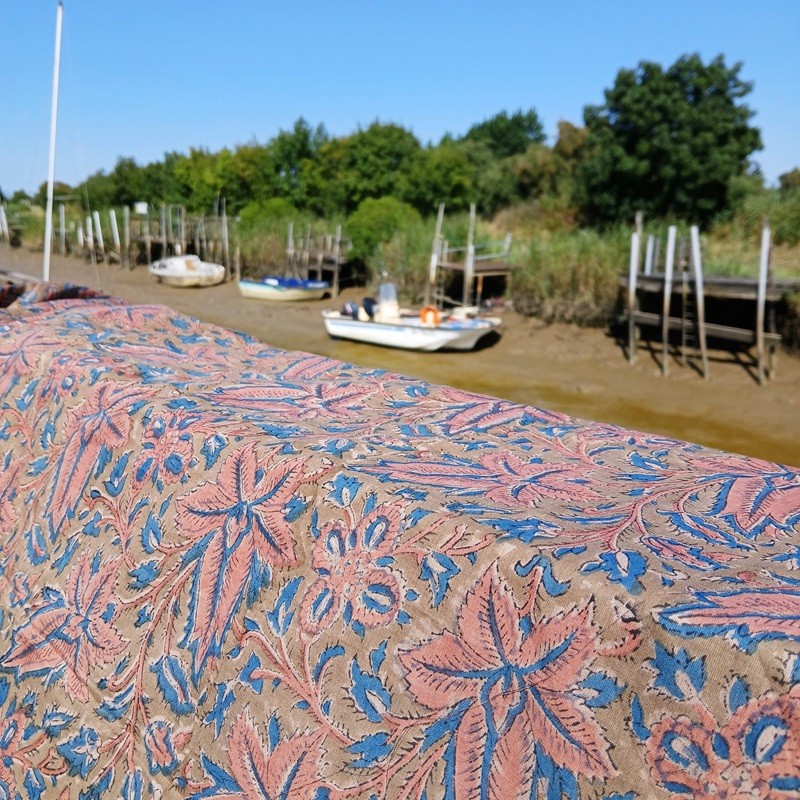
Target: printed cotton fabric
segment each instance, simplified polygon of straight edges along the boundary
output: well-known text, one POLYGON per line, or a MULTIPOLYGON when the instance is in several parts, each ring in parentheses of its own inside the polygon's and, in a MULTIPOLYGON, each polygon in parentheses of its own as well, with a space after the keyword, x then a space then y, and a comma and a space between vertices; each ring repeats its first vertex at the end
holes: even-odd
POLYGON ((790 798, 800 794, 800 478, 796 469, 721 452, 297 352, 287 352, 158 306, 131 306, 85 289, 40 286, 0 292, 0 619, 0 796, 14 798, 417 798, 790 798))

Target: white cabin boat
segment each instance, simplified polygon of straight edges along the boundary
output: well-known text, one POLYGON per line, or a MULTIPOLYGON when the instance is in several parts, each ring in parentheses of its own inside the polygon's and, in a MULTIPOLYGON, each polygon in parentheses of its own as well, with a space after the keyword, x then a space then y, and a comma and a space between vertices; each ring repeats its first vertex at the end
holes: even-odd
POLYGON ((287 301, 320 300, 329 288, 329 283, 325 281, 304 279, 293 277, 266 277, 259 280, 239 279, 238 284, 241 295, 246 298, 283 302, 287 301))
POLYGON ((152 263, 149 268, 149 272, 161 282, 178 287, 198 287, 209 286, 221 283, 225 277, 225 267, 219 264, 204 262, 196 255, 183 255, 165 258, 152 263))

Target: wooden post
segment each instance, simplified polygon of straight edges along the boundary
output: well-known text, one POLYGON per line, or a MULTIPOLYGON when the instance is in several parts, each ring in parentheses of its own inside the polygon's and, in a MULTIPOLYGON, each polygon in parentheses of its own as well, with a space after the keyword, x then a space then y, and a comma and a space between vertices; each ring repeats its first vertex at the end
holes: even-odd
POLYGON ((228 224, 226 209, 226 199, 222 198, 222 220, 221 239, 223 264, 225 268, 225 280, 227 281, 230 276, 229 239, 228 224))
POLYGON ((424 298, 424 305, 430 305, 434 299, 437 268, 440 260, 442 244, 441 237, 445 204, 440 202, 438 209, 432 248, 429 266, 428 280, 425 291, 424 298))
POLYGON ((131 255, 130 251, 131 247, 130 230, 130 209, 127 205, 123 207, 123 233, 124 239, 123 262, 129 269, 132 267, 131 260, 131 255))
POLYGON ((302 260, 303 272, 306 279, 310 278, 309 272, 310 264, 310 255, 312 239, 312 229, 310 224, 307 224, 303 243, 302 260))
POLYGON ((672 292, 676 237, 677 227, 673 225, 668 228, 667 246, 664 279, 664 291, 662 311, 662 375, 668 375, 669 350, 669 321, 672 292))
POLYGON ((654 247, 655 237, 650 234, 647 238, 645 253, 644 275, 648 276, 652 275, 653 269, 654 247))
POLYGON ((147 262, 149 263, 153 261, 152 254, 152 241, 150 227, 150 207, 148 203, 145 220, 145 238, 147 253, 147 262))
POLYGON ((59 207, 59 251, 62 256, 66 255, 66 231, 65 208, 64 204, 60 202, 59 207))
POLYGON ((466 307, 471 305, 475 257, 474 238, 476 219, 476 206, 473 202, 470 206, 470 217, 467 248, 464 273, 464 282, 462 304, 466 307))
POLYGON ((184 255, 187 251, 187 239, 188 239, 186 230, 187 226, 186 217, 186 212, 185 208, 182 204, 179 208, 180 241, 181 245, 181 250, 184 255))
POLYGON ((173 229, 173 205, 169 205, 165 206, 166 236, 165 240, 169 249, 170 247, 170 254, 177 255, 182 255, 176 251, 174 246, 175 240, 173 229))
POLYGON ((761 249, 760 256, 757 295, 756 330, 756 338, 758 365, 758 376, 759 384, 763 385, 765 380, 765 339, 764 335, 767 279, 769 264, 771 230, 767 221, 764 221, 762 229, 761 249))
POLYGON ((113 208, 109 210, 109 216, 113 243, 116 251, 120 256, 121 261, 121 247, 119 231, 117 223, 116 214, 115 210, 113 208))
POLYGON ((633 232, 631 240, 631 250, 629 266, 628 291, 628 355, 629 363, 633 364, 636 358, 637 327, 635 322, 636 300, 637 296, 636 289, 639 261, 640 237, 639 232, 633 232))
POLYGON ((94 220, 95 236, 97 246, 100 256, 105 263, 106 260, 106 254, 105 252, 103 235, 100 220, 99 212, 96 210, 92 212, 93 222, 94 220))
POLYGON ((86 224, 84 241, 89 251, 88 255, 93 264, 96 263, 95 248, 95 243, 92 220, 90 215, 87 215, 85 220, 86 224))
POLYGON ((167 209, 165 204, 162 204, 160 214, 160 234, 162 246, 162 258, 166 258, 169 256, 167 234, 167 209))
POLYGON ((699 235, 699 230, 697 226, 691 226, 691 235, 692 257, 694 272, 697 321, 697 335, 701 349, 702 371, 704 379, 709 377, 705 322, 704 291, 699 235))
POLYGON ((290 270, 295 271, 295 248, 293 230, 293 221, 288 222, 287 245, 287 259, 290 270))
POLYGON ((4 206, 0 203, 0 240, 4 240, 9 241, 10 238, 9 233, 7 218, 4 206))
POLYGON ((341 225, 339 224, 336 229, 334 251, 334 277, 332 291, 332 295, 334 298, 338 296, 339 290, 340 254, 341 244, 341 225))

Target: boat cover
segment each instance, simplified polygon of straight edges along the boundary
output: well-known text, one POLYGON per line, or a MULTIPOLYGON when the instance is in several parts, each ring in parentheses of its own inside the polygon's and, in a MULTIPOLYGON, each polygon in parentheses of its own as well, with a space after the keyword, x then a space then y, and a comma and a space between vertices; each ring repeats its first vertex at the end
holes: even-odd
POLYGON ((0 794, 12 798, 425 798, 790 798, 800 793, 800 480, 796 469, 347 364, 300 352, 288 352, 157 306, 134 306, 75 287, 38 286, 0 293, 0 794))

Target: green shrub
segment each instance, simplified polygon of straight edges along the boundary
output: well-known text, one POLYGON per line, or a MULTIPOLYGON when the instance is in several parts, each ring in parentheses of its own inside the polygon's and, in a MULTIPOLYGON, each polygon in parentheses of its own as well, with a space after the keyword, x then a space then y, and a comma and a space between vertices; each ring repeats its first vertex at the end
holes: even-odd
POLYGON ((352 244, 351 257, 369 263, 380 245, 388 244, 397 231, 404 227, 419 223, 421 219, 419 214, 413 207, 391 196, 376 199, 370 198, 363 201, 348 219, 348 228, 352 244))

